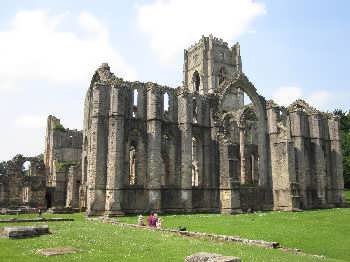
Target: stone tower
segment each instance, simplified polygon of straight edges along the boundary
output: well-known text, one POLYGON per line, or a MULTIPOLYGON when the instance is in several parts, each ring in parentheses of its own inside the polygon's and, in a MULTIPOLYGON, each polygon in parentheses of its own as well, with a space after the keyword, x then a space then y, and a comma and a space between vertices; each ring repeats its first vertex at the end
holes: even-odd
MULTIPOLYGON (((191 92, 197 92, 204 95, 210 93, 214 93, 217 88, 226 80, 230 80, 232 75, 236 72, 238 73, 242 73, 242 66, 239 43, 237 43, 230 48, 229 49, 228 44, 221 39, 209 35, 209 37, 202 36, 199 42, 196 43, 188 49, 184 51, 184 86, 188 88, 191 92)), ((244 105, 244 93, 240 90, 238 90, 235 96, 232 97, 231 104, 239 108, 244 105)))

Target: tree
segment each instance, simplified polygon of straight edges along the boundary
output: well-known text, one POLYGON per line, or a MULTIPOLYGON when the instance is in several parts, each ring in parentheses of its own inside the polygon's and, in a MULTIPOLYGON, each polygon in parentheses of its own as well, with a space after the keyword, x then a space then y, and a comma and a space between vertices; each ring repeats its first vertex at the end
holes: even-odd
POLYGON ((344 185, 346 188, 350 188, 350 111, 346 112, 340 109, 336 109, 333 113, 337 116, 339 117, 340 125, 340 132, 342 144, 343 163, 344 185))

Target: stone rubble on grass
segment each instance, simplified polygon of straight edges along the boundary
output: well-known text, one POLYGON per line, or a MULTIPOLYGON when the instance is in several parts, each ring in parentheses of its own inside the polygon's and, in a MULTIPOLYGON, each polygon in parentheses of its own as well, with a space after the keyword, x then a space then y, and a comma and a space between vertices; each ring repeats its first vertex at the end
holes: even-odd
POLYGON ((188 256, 185 258, 185 262, 240 262, 241 260, 240 258, 231 256, 225 256, 218 254, 212 253, 200 252, 192 255, 188 256))

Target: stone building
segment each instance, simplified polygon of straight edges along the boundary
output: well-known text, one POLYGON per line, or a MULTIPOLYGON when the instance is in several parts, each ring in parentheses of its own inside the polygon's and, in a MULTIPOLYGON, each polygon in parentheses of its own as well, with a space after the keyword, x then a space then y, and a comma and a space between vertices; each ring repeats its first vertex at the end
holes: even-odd
POLYGON ((47 202, 48 207, 56 207, 60 208, 65 207, 79 208, 79 189, 81 181, 81 168, 80 168, 82 149, 82 132, 77 130, 72 130, 64 128, 61 124, 59 119, 50 115, 48 117, 45 144, 44 162, 47 174, 47 202))
POLYGON ((45 167, 43 161, 37 157, 25 157, 18 155, 11 160, 7 162, 7 174, 3 175, 0 175, 0 207, 3 208, 14 206, 21 206, 40 207, 42 208, 46 206, 45 196, 46 194, 46 178, 45 167), (30 163, 25 175, 23 171, 23 163, 30 163))
POLYGON ((153 83, 127 82, 113 75, 108 65, 104 64, 96 70, 85 98, 82 160, 81 165, 82 170, 81 205, 86 206, 88 215, 114 215, 152 210, 167 212, 213 212, 232 213, 250 210, 291 210, 340 206, 344 203, 343 192, 342 159, 340 145, 338 120, 332 114, 322 113, 300 100, 285 108, 277 105, 261 96, 243 72, 239 44, 230 47, 222 40, 210 36, 204 38, 184 52, 183 85, 175 89, 153 83))

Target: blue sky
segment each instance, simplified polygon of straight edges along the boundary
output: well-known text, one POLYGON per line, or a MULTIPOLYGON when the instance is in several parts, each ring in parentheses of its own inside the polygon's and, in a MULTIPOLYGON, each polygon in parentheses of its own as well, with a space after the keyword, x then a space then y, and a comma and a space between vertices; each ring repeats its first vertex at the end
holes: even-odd
POLYGON ((350 79, 348 71, 350 67, 350 34, 349 1, 301 0, 256 1, 250 0, 177 0, 91 1, 17 1, 1 1, 0 18, 0 115, 1 119, 0 138, 0 160, 6 160, 18 153, 30 156, 41 153, 44 149, 45 124, 47 115, 52 114, 60 118, 65 127, 82 129, 83 99, 94 70, 103 62, 108 62, 115 74, 130 80, 151 81, 175 87, 181 85, 182 75, 183 50, 203 35, 211 34, 222 38, 231 45, 240 41, 244 72, 254 84, 260 94, 281 104, 287 105, 297 98, 302 98, 318 108, 331 111, 336 108, 350 109, 350 79))

